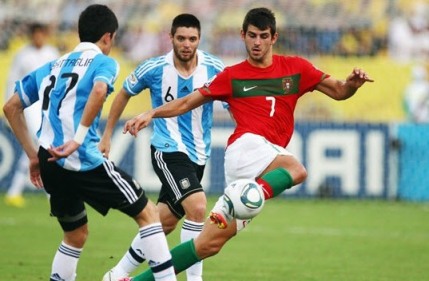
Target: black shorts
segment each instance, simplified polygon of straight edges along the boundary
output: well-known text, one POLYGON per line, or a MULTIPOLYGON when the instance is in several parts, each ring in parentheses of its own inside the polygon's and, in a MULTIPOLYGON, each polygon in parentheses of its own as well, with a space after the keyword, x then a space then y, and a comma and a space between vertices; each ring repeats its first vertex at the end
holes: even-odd
POLYGON ((71 231, 83 225, 88 221, 84 202, 91 206, 96 210, 103 215, 107 214, 110 208, 117 209, 133 218, 142 211, 147 204, 148 200, 143 190, 137 182, 130 176, 115 166, 110 160, 106 159, 103 164, 89 171, 72 171, 65 169, 54 162, 47 161, 51 156, 45 148, 40 147, 38 154, 40 165, 41 175, 45 189, 50 195, 51 214, 56 217, 64 231, 71 231))
POLYGON ((168 153, 157 150, 151 145, 151 150, 152 164, 154 169, 162 184, 159 196, 158 201, 167 204, 170 210, 180 219, 186 214, 181 204, 184 199, 195 192, 204 192, 201 183, 204 172, 205 165, 198 165, 190 160, 186 154, 182 152, 170 152, 168 153))

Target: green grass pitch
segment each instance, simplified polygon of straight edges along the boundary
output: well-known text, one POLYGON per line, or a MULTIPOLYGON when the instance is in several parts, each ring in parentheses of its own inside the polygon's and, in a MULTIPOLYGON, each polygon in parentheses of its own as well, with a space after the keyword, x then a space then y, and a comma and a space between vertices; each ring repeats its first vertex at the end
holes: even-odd
MULTIPOLYGON (((368 200, 342 200, 277 199, 268 201, 261 214, 243 231, 229 242, 217 256, 207 259, 204 263, 204 281, 284 281, 288 280, 301 281, 420 281, 429 280, 429 204, 368 200)), ((31 193, 26 195, 28 205, 22 209, 7 207, 3 204, 4 195, 0 195, 0 280, 43 281, 48 280, 52 258, 60 242, 61 232, 55 218, 50 217, 47 199, 44 195, 31 193)), ((137 230, 134 221, 113 210, 104 218, 89 208, 90 234, 79 263, 77 281, 100 281, 103 275, 123 254, 137 230)), ((179 230, 168 237, 170 247, 177 245, 179 230)), ((214 203, 215 197, 209 197, 210 208, 214 203)), ((178 280, 185 281, 185 275, 180 273, 178 280)), ((141 270, 145 269, 147 265, 142 265, 141 270)))

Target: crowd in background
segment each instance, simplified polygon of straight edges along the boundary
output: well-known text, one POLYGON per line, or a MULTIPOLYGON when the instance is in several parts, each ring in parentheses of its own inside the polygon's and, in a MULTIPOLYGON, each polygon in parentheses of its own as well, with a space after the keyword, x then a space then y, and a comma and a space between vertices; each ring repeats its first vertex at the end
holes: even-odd
MULTIPOLYGON (((429 40, 428 1, 418 0, 409 1, 401 0, 360 0, 352 1, 330 0, 271 0, 263 4, 273 8, 277 15, 279 36, 278 51, 293 54, 306 55, 373 56, 386 53, 400 60, 405 60, 419 56, 429 56, 429 40)), ((69 38, 74 37, 66 35, 76 30, 75 20, 84 6, 94 2, 108 4, 118 15, 121 27, 117 45, 128 59, 136 62, 151 56, 164 53, 169 49, 168 27, 171 19, 180 12, 188 12, 197 15, 202 21, 202 37, 201 48, 220 56, 240 56, 244 54, 238 33, 240 29, 242 17, 249 7, 262 5, 258 1, 244 0, 229 1, 225 0, 168 0, 164 1, 152 0, 129 0, 125 1, 103 0, 98 1, 88 0, 0 0, 0 50, 6 50, 13 47, 13 40, 24 33, 24 27, 28 21, 43 21, 50 24, 54 33, 61 35, 56 43, 60 49, 67 49, 69 38)))

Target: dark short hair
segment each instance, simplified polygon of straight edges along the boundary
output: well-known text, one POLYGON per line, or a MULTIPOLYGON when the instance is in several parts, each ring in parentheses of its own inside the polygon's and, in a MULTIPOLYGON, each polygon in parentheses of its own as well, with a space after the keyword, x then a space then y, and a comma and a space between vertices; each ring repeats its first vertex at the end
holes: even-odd
POLYGON ((95 4, 89 6, 80 14, 78 24, 78 29, 79 37, 81 42, 89 42, 94 43, 98 41, 106 33, 110 33, 113 35, 117 30, 119 26, 116 16, 110 8, 104 5, 95 4))
POLYGON ((44 32, 48 31, 48 26, 46 24, 37 22, 33 22, 28 25, 28 32, 30 35, 36 33, 34 32, 40 31, 44 32))
POLYGON ((201 33, 201 29, 200 22, 197 17, 191 14, 184 13, 179 15, 174 18, 172 23, 171 30, 171 35, 175 36, 174 35, 179 27, 190 27, 195 28, 198 30, 198 34, 200 37, 201 33))
POLYGON ((262 7, 260 8, 256 8, 249 10, 244 19, 242 26, 243 31, 246 33, 249 25, 252 25, 256 27, 261 30, 265 30, 269 28, 271 31, 271 35, 274 35, 276 32, 276 21, 274 13, 269 9, 267 8, 262 7))

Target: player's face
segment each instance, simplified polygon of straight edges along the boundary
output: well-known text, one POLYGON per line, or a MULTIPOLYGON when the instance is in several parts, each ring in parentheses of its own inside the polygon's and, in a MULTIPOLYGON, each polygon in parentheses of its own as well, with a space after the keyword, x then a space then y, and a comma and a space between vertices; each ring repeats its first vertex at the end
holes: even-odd
POLYGON ((31 39, 33 43, 33 44, 36 48, 40 48, 44 46, 48 36, 48 34, 46 30, 38 29, 34 31, 35 32, 31 35, 31 39))
POLYGON ((189 27, 178 27, 174 36, 170 35, 172 42, 174 53, 177 58, 181 61, 186 62, 192 60, 196 55, 196 51, 198 47, 200 39, 198 31, 196 28, 189 27))
POLYGON ((256 27, 252 25, 249 25, 246 34, 242 31, 241 35, 243 40, 244 40, 246 49, 250 60, 256 63, 263 63, 267 58, 270 59, 271 57, 273 44, 276 42, 278 36, 277 33, 272 36, 269 29, 261 30, 256 27))

